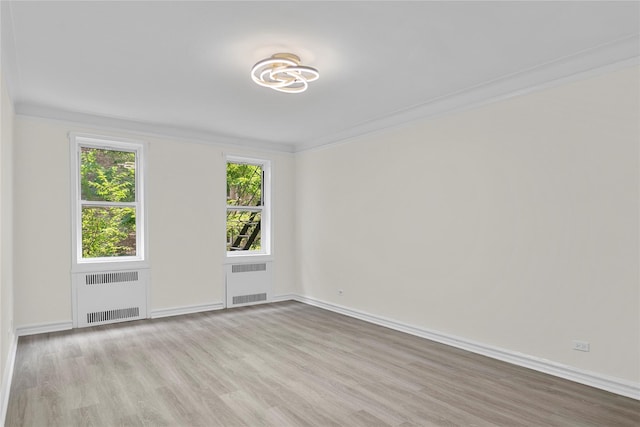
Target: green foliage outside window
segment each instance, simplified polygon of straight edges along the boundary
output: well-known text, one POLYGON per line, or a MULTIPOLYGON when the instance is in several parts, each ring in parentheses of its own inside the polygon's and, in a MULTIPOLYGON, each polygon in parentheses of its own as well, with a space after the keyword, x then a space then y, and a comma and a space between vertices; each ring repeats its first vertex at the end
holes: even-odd
MULTIPOLYGON (((131 203, 136 201, 135 189, 136 157, 134 152, 120 151, 82 147, 80 155, 80 171, 81 197, 83 201, 98 202, 131 203)), ((136 212, 135 207, 82 204, 82 258, 126 256, 136 256, 136 212)))
POLYGON ((244 207, 262 206, 262 197, 263 173, 261 165, 228 162, 227 167, 227 206, 237 206, 237 209, 227 209, 227 251, 261 250, 261 211, 241 209, 244 207))
POLYGON ((261 165, 234 163, 227 163, 227 205, 240 206, 257 206, 261 204, 262 186, 262 169, 261 165))

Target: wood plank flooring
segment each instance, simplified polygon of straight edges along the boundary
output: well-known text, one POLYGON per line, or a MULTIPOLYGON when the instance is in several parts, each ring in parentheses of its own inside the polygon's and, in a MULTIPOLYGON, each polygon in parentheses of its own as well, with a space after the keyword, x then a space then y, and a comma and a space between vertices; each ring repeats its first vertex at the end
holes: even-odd
POLYGON ((161 319, 141 321, 24 337, 19 340, 6 426, 292 426, 640 426, 640 402, 484 357, 296 302, 286 302, 161 319))

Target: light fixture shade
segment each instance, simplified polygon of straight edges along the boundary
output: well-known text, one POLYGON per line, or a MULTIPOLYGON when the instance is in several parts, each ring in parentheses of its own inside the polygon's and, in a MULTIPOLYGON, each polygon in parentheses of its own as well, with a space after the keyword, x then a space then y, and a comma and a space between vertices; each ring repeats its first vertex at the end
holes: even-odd
POLYGON ((300 58, 296 55, 289 53, 278 53, 255 64, 251 70, 251 76, 254 82, 261 86, 268 87, 281 92, 292 93, 300 93, 305 91, 308 87, 308 83, 319 79, 319 73, 317 69, 310 67, 301 65, 300 58))

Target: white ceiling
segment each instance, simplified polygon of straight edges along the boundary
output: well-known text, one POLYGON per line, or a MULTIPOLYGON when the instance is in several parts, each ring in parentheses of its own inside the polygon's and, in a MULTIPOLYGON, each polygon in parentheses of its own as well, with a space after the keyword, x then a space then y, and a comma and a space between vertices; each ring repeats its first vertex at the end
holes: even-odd
POLYGON ((594 69, 637 61, 640 54, 640 2, 183 2, 2 2, 2 65, 17 112, 166 135, 290 151, 303 150, 420 117, 438 114, 522 91, 594 69), (304 64, 318 68, 322 77, 303 94, 283 94, 257 85, 250 80, 250 67, 259 60, 281 51, 299 54, 304 64))

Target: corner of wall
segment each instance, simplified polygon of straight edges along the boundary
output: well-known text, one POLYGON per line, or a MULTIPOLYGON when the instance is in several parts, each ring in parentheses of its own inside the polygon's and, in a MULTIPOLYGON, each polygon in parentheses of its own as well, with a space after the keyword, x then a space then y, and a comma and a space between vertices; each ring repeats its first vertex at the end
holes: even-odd
POLYGON ((3 368, 2 381, 0 387, 0 425, 4 425, 6 417, 13 374, 14 369, 18 338, 16 334, 12 334, 12 338, 10 342, 10 347, 7 356, 6 363, 1 367, 3 368))
POLYGON ((13 259, 13 140, 14 108, 7 87, 4 75, 0 69, 0 188, 0 234, 2 238, 0 245, 0 365, 2 381, 0 391, 0 403, 2 410, 0 418, 4 422, 8 401, 17 344, 17 338, 14 327, 14 292, 13 259))

